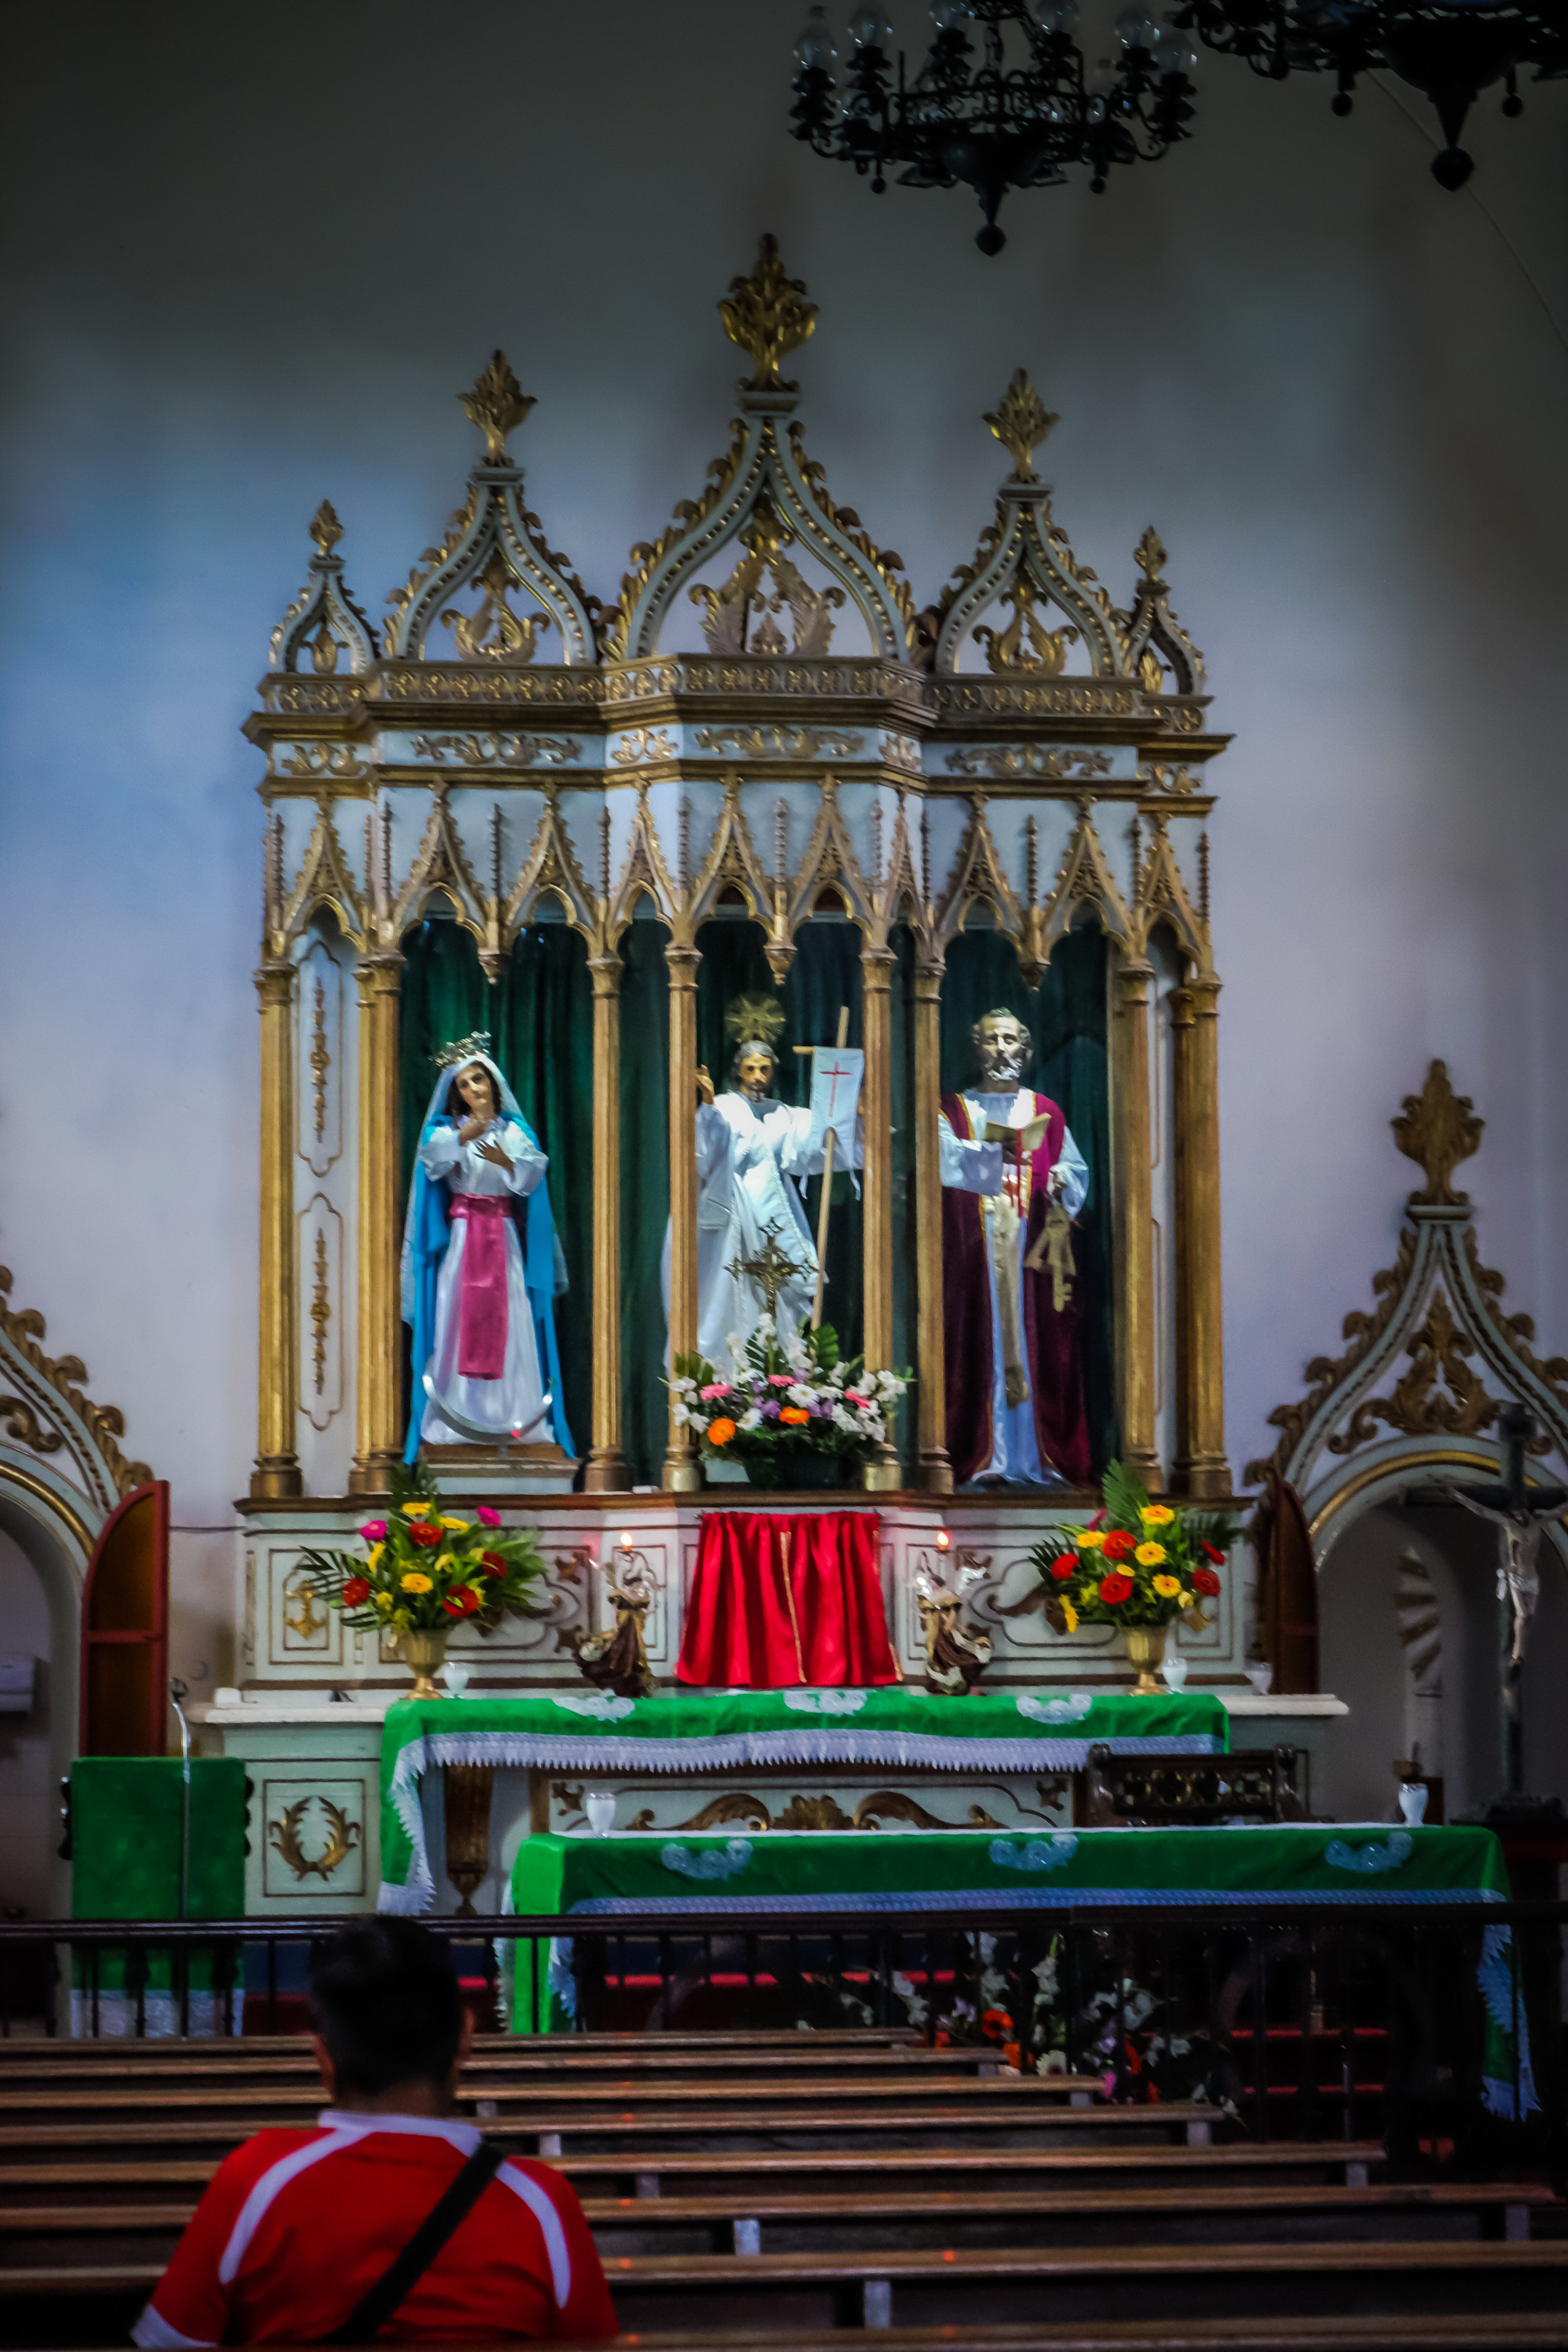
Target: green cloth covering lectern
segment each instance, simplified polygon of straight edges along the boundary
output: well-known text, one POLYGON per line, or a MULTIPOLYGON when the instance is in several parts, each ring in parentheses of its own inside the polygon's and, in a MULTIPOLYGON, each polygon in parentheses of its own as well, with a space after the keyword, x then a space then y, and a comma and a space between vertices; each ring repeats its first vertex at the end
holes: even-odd
MULTIPOLYGON (((71 1767, 70 1790, 73 1876, 72 1908, 76 1919, 179 1919, 184 1766, 180 1758, 78 1757, 71 1767)), ((237 1757, 192 1759, 189 1885, 186 1917, 240 1919, 245 1914, 246 1764, 237 1757)))

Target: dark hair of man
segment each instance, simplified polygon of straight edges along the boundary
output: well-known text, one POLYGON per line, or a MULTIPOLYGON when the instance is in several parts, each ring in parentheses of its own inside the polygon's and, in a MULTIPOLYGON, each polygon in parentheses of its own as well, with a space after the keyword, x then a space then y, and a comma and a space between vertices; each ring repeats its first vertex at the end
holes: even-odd
POLYGON ((462 2023, 462 2000, 449 1948, 410 1917, 379 1916, 349 1922, 313 1955, 310 1971, 310 1997, 313 2022, 338 2072, 341 2086, 372 2096, 410 2079, 444 2083, 456 2061, 462 2023))

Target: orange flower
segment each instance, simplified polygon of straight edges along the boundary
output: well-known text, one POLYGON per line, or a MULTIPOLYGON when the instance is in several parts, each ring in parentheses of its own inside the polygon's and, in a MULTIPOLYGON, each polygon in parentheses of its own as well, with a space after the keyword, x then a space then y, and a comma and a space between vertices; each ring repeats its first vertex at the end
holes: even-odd
POLYGON ((802 1408, 785 1406, 781 1411, 780 1417, 781 1423, 795 1425, 804 1425, 809 1423, 810 1414, 802 1408))
POLYGON ((706 1434, 710 1443, 718 1447, 725 1444, 734 1436, 736 1425, 732 1420, 725 1417, 720 1417, 710 1423, 706 1434))

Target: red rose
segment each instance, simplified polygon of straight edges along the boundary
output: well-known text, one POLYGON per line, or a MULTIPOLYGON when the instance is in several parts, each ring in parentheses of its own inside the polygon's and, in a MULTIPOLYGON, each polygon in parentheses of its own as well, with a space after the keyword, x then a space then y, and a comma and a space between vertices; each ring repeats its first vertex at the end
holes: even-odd
POLYGON ((439 1545, 444 1538, 444 1531, 440 1527, 420 1522, 408 1527, 406 1532, 411 1542, 415 1545, 426 1548, 439 1545))
POLYGON ((1215 1596, 1220 1591, 1220 1580, 1211 1569, 1200 1567, 1193 1570, 1193 1584, 1197 1592, 1205 1596, 1215 1596))
POLYGON ((1118 1572, 1106 1577, 1099 1586, 1099 1598, 1108 1606, 1116 1607, 1130 1599, 1133 1591, 1133 1580, 1130 1578, 1118 1572))
POLYGON ((1205 1540, 1201 1543, 1200 1548, 1206 1558, 1217 1567, 1225 1566, 1226 1555, 1222 1550, 1205 1540))
POLYGON ((475 1613, 479 1605, 479 1594, 470 1587, 465 1586, 449 1594, 441 1603, 444 1612, 461 1619, 475 1613))
POLYGON ((483 1571, 492 1578, 504 1579, 510 1572, 509 1563, 495 1552, 488 1551, 481 1554, 480 1566, 483 1571))
POLYGON ((352 1608, 360 1606, 370 1595, 371 1586, 366 1579, 356 1577, 347 1580, 342 1589, 342 1600, 345 1605, 352 1608))
POLYGON ((1080 1564, 1075 1555, 1066 1555, 1052 1560, 1050 1567, 1050 1573, 1053 1579, 1059 1581, 1066 1580, 1074 1575, 1080 1564))
POLYGON ((1107 1537, 1101 1549, 1102 1556, 1106 1560, 1113 1563, 1131 1558, 1136 1547, 1134 1538, 1125 1531, 1116 1530, 1107 1537))

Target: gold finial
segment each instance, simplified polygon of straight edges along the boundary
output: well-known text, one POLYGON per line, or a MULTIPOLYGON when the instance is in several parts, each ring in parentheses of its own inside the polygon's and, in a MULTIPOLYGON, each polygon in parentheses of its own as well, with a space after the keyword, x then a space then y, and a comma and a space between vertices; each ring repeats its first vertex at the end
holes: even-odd
POLYGON ((732 279, 728 296, 718 304, 726 335, 751 356, 756 371, 750 388, 763 390, 783 387, 778 363, 792 351, 805 342, 814 331, 818 307, 806 300, 805 282, 788 279, 779 260, 777 239, 771 235, 762 236, 758 260, 752 276, 732 279))
POLYGON ((1016 371, 996 411, 984 413, 984 420, 1013 457, 1016 478, 1033 479, 1032 453, 1037 445, 1044 441, 1059 418, 1047 410, 1023 368, 1016 371))
POLYGON ((1411 1193, 1411 1205, 1467 1206, 1468 1195, 1453 1190, 1452 1178, 1456 1166, 1478 1151, 1486 1122, 1474 1115, 1472 1099, 1455 1096, 1444 1060, 1432 1061, 1421 1095, 1405 1097, 1401 1115, 1391 1122, 1399 1151, 1420 1165, 1426 1179, 1426 1188, 1411 1193))
POLYGON ((1135 552, 1135 562, 1152 585, 1157 581, 1167 559, 1167 551, 1152 525, 1145 530, 1135 552))
POLYGON ((507 434, 524 422, 536 402, 524 394, 503 352, 498 350, 470 392, 458 396, 468 416, 486 436, 486 462, 493 465, 504 462, 507 434))
POLYGON ((343 530, 331 501, 323 500, 311 520, 310 530, 320 555, 327 557, 343 536, 343 530))

